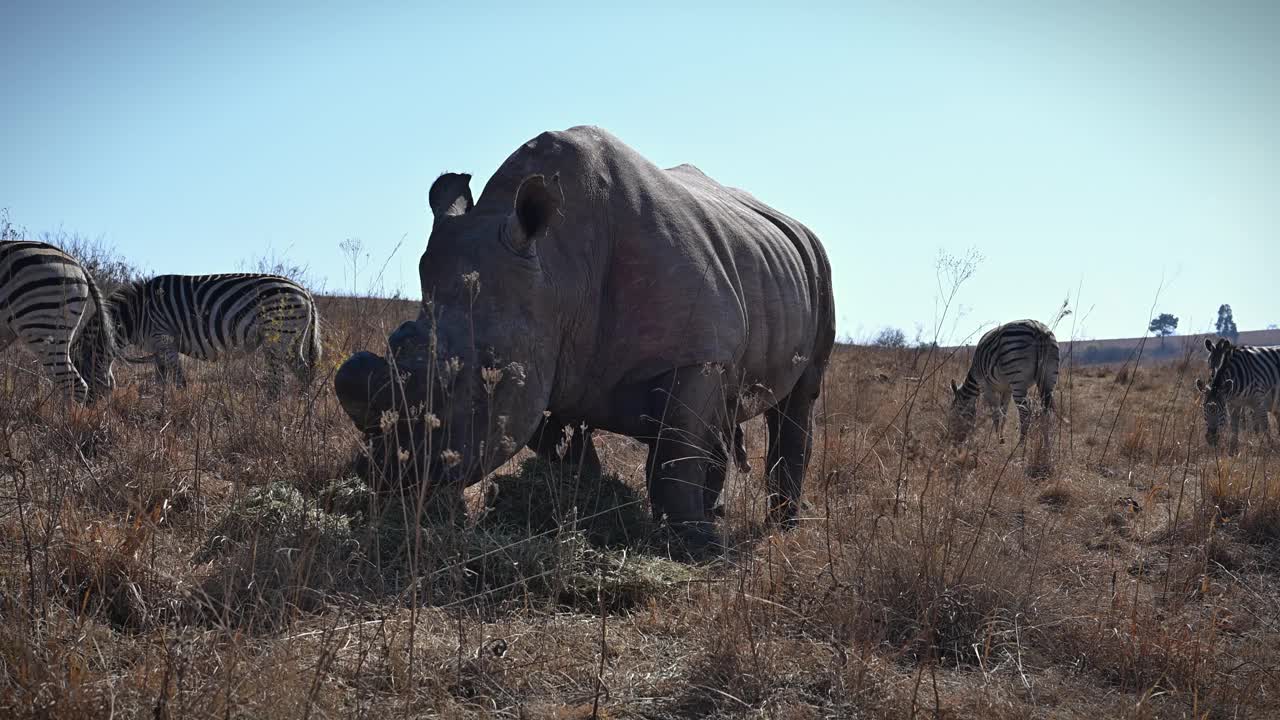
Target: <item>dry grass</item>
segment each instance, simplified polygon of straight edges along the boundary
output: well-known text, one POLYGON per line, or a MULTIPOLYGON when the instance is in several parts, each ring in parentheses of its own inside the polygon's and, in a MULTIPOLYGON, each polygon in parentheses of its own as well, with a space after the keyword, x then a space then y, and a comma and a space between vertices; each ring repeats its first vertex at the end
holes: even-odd
POLYGON ((620 437, 600 438, 609 477, 579 483, 537 463, 508 465, 491 484, 468 494, 469 518, 457 507, 426 509, 374 496, 351 479, 348 465, 357 438, 329 389, 333 367, 353 349, 377 347, 412 306, 378 299, 325 302, 327 372, 306 392, 270 405, 254 382, 249 361, 199 366, 188 390, 161 392, 144 372, 124 378, 109 404, 64 415, 18 351, 6 354, 0 384, 0 713, 7 717, 365 717, 404 716, 566 718, 762 717, 796 718, 1261 717, 1272 715, 1280 683, 1280 485, 1274 457, 1252 438, 1237 458, 1207 450, 1183 368, 1064 373, 1058 400, 1069 421, 1034 430, 1027 450, 984 435, 955 450, 939 440, 950 379, 963 369, 912 352, 848 348, 838 351, 821 400, 807 491, 808 518, 786 536, 762 527, 764 437, 759 421, 746 425, 755 477, 732 474, 726 488, 728 554, 703 565, 672 564, 650 546, 640 447, 620 437))

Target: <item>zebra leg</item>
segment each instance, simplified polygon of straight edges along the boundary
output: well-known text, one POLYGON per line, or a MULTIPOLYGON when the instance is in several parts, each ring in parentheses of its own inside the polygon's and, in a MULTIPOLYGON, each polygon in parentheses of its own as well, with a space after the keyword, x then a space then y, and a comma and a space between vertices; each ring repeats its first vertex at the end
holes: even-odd
POLYGON ((992 390, 988 390, 984 392, 984 398, 991 411, 993 431, 1000 443, 1004 443, 1003 428, 1007 411, 1007 407, 1009 400, 1009 394, 992 390))
POLYGON ((1229 446, 1229 453, 1233 455, 1238 452, 1239 428, 1242 418, 1244 409, 1242 405, 1237 404, 1231 408, 1230 412, 1231 430, 1231 436, 1229 446))
POLYGON ((1025 443, 1027 433, 1030 425, 1031 411, 1027 397, 1025 388, 1019 388, 1013 392, 1013 399, 1019 418, 1019 443, 1025 443))
POLYGON ((1272 440, 1270 432, 1270 426, 1268 414, 1268 408, 1266 402, 1261 400, 1254 403, 1252 409, 1255 432, 1259 433, 1266 442, 1270 444, 1272 440))
POLYGON ((1042 406, 1042 412, 1041 433, 1043 446, 1047 448, 1051 442, 1050 421, 1053 416, 1056 415, 1056 409, 1053 402, 1053 388, 1051 385, 1048 390, 1040 387, 1042 406))
POLYGON ((182 369, 176 342, 173 338, 165 335, 160 335, 152 338, 151 344, 154 350, 158 377, 161 383, 166 384, 171 377, 177 387, 186 387, 186 379, 182 369))
POLYGON ((1055 412, 1056 410, 1053 397, 1053 389, 1051 388, 1046 391, 1042 391, 1041 398, 1044 409, 1048 412, 1055 412))
POLYGON ((288 362, 288 357, 282 357, 283 354, 278 346, 273 345, 266 348, 266 380, 265 395, 269 401, 276 401, 280 396, 284 378, 285 367, 288 362))
POLYGON ((294 375, 304 387, 309 387, 313 382, 315 375, 315 366, 305 358, 299 357, 295 357, 296 353, 290 355, 291 365, 291 369, 294 375))

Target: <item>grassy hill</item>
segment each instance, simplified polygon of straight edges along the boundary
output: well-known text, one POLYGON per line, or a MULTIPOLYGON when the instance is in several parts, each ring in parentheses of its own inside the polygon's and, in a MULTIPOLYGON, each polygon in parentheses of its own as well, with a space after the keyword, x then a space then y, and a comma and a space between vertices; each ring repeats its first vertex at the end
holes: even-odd
POLYGON ((954 449, 943 438, 949 379, 963 375, 963 358, 857 347, 837 351, 820 401, 806 492, 810 509, 797 531, 780 535, 764 525, 764 429, 758 419, 745 426, 754 473, 729 475, 724 557, 698 566, 672 562, 650 541, 640 446, 616 435, 599 440, 608 477, 585 483, 519 457, 467 496, 467 513, 438 519, 411 500, 373 497, 352 477, 350 463, 358 438, 332 395, 332 370, 352 350, 380 347, 389 331, 416 312, 414 302, 325 297, 325 371, 315 384, 269 404, 251 358, 191 366, 191 386, 162 392, 145 368, 124 370, 111 401, 90 409, 61 410, 18 347, 2 355, 0 381, 0 717, 456 717, 569 718, 841 717, 914 718, 1267 717, 1280 691, 1280 483, 1273 454, 1252 440, 1235 459, 1207 449, 1187 367, 1159 362, 1117 374, 1106 368, 1067 368, 1058 387, 1061 421, 1038 425, 1027 448, 1017 446, 1015 420, 1003 444, 986 429, 970 447, 954 449))
MULTIPOLYGON (((1105 363, 1129 362, 1136 359, 1143 363, 1164 362, 1204 353, 1203 342, 1206 338, 1216 340, 1219 336, 1212 334, 1175 335, 1162 339, 1154 337, 1099 340, 1088 340, 1060 343, 1063 357, 1073 357, 1076 362, 1087 365, 1105 363)), ((1236 342, 1247 345, 1280 345, 1280 330, 1241 331, 1236 342)))

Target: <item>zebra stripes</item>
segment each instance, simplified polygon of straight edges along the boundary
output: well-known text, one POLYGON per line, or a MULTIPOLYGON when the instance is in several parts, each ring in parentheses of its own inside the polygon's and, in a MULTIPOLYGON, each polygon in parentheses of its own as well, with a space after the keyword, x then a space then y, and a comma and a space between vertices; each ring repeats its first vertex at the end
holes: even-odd
POLYGON ((1030 387, 1037 385, 1045 409, 1053 409, 1052 393, 1056 385, 1059 368, 1059 347, 1052 331, 1042 323, 1030 319, 1011 322, 993 329, 984 334, 976 346, 970 368, 963 383, 958 386, 952 381, 951 431, 957 441, 963 441, 972 431, 976 421, 976 400, 981 393, 991 411, 994 430, 1002 436, 1006 410, 1011 396, 1018 410, 1020 425, 1020 439, 1024 439, 1030 422, 1030 408, 1026 398, 1030 387))
POLYGON ((1202 396, 1202 405, 1206 426, 1206 442, 1216 448, 1222 427, 1229 415, 1231 422, 1231 437, 1229 450, 1233 453, 1238 449, 1239 426, 1245 409, 1253 410, 1254 430, 1270 438, 1268 412, 1280 411, 1280 346, 1250 346, 1234 345, 1224 338, 1215 343, 1211 339, 1205 338, 1210 374, 1208 384, 1197 378, 1196 385, 1202 396))
POLYGON ((115 347, 111 321, 100 321, 104 300, 91 275, 74 259, 55 246, 35 241, 0 242, 0 350, 20 339, 39 357, 43 370, 59 388, 80 403, 92 402, 110 390, 114 384, 110 363, 99 356, 88 356, 78 367, 71 354, 73 342, 87 334, 94 335, 94 345, 105 348, 115 347), (97 322, 85 322, 86 315, 91 315, 97 322))
POLYGON ((135 344, 152 353, 142 361, 154 360, 161 381, 171 378, 181 387, 186 382, 178 355, 211 361, 231 351, 264 348, 268 371, 272 379, 271 394, 277 394, 284 367, 290 368, 303 384, 309 384, 321 355, 320 318, 310 293, 292 280, 274 275, 238 273, 193 276, 161 275, 123 287, 107 298, 108 312, 115 324, 120 345, 135 344))

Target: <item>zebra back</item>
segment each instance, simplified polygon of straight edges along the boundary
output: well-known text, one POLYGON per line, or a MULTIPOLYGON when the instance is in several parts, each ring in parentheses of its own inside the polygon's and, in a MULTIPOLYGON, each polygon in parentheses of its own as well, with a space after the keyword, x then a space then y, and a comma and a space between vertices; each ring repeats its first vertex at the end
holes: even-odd
POLYGON ((1199 386, 1208 398, 1215 400, 1228 400, 1246 397, 1270 397, 1273 405, 1280 392, 1280 346, 1257 346, 1235 345, 1226 339, 1220 339, 1216 344, 1206 337, 1205 344, 1208 351, 1209 381, 1206 385, 1199 386))
POLYGON ((254 344, 253 332, 271 332, 270 323, 276 323, 291 331, 313 325, 313 301, 309 292, 290 279, 275 275, 244 273, 193 275, 159 275, 137 284, 118 295, 115 304, 120 307, 121 325, 128 328, 130 342, 144 342, 148 335, 159 333, 173 336, 189 355, 213 357, 223 351, 254 344))
POLYGON ((1044 394, 1051 392, 1058 375, 1059 351, 1056 339, 1048 327, 1036 320, 1026 319, 1003 324, 985 333, 976 345, 970 367, 962 385, 952 385, 958 401, 973 402, 984 387, 1019 384, 1023 386, 1038 385, 1044 394))

